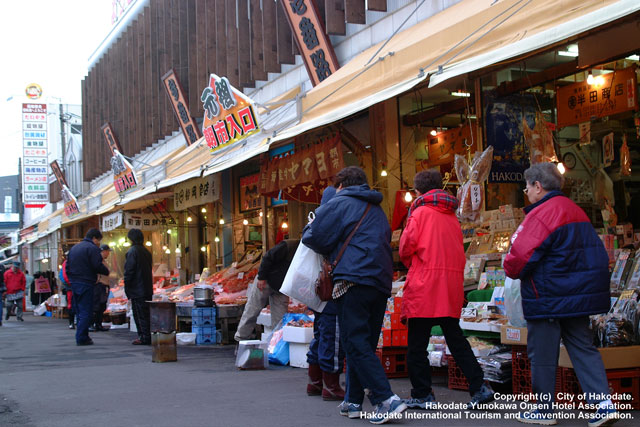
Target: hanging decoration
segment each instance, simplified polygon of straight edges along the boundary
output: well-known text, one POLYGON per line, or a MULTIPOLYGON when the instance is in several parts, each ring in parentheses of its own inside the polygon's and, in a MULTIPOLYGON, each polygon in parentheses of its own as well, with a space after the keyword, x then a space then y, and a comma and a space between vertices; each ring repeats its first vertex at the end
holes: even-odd
POLYGON ((627 137, 625 133, 623 136, 623 143, 620 149, 620 160, 621 168, 620 173, 624 176, 631 176, 631 160, 630 153, 627 142, 627 137))
POLYGON ((553 135, 549 125, 542 114, 538 110, 535 117, 535 124, 533 129, 530 128, 524 117, 522 121, 524 139, 529 149, 529 159, 531 164, 550 162, 557 162, 557 158, 553 142, 553 135))
POLYGON ((471 166, 469 166, 469 161, 465 157, 456 154, 454 164, 457 176, 462 185, 458 189, 457 197, 459 201, 459 206, 457 214, 460 220, 466 222, 474 222, 479 219, 483 195, 482 184, 488 177, 490 172, 493 159, 493 146, 489 146, 482 153, 478 152, 474 154, 471 166))
POLYGON ((610 167, 614 159, 614 133, 612 132, 603 137, 602 141, 603 159, 603 163, 604 167, 610 167))

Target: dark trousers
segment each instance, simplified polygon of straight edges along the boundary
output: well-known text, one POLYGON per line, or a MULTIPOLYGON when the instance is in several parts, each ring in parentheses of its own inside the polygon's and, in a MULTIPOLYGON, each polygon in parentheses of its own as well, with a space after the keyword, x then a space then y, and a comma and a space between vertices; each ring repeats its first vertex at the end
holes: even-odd
POLYGON ((140 341, 147 343, 151 343, 150 320, 150 312, 149 305, 146 301, 148 299, 143 297, 141 298, 135 298, 131 299, 131 305, 135 323, 140 341))
POLYGON ((89 341, 88 329, 93 318, 93 290, 94 284, 78 283, 72 283, 73 295, 72 306, 77 318, 76 341, 78 343, 89 341))
POLYGON ((372 405, 376 405, 393 396, 390 385, 380 361, 375 353, 382 325, 387 302, 387 296, 372 286, 357 285, 350 288, 343 296, 336 300, 338 307, 338 320, 347 359, 347 380, 346 399, 349 403, 362 404, 364 397, 364 389, 369 389, 369 398, 372 405))
POLYGON ((432 392, 431 368, 429 362, 427 349, 433 326, 438 325, 442 328, 447 344, 456 363, 461 369, 469 383, 469 393, 472 395, 479 391, 483 384, 484 374, 471 348, 469 343, 463 335, 459 323, 459 319, 447 317, 440 318, 409 318, 408 323, 408 347, 407 360, 409 377, 412 385, 411 396, 415 398, 425 398, 432 392))
MULTIPOLYGON (((531 365, 532 391, 539 396, 539 411, 552 412, 550 405, 555 399, 556 371, 558 362, 560 337, 564 343, 583 391, 588 397, 596 395, 605 396, 609 394, 609 386, 603 362, 599 352, 593 343, 593 334, 589 327, 589 316, 574 318, 527 320, 527 350, 531 365)), ((598 403, 605 398, 595 399, 587 398, 589 403, 598 403)))
POLYGON ((66 292, 68 304, 68 307, 71 306, 68 309, 68 313, 69 325, 74 325, 75 313, 73 309, 73 292, 69 290, 66 292), (71 304, 68 303, 71 302, 71 304))
POLYGON ((340 343, 340 329, 338 323, 337 315, 333 314, 327 314, 315 312, 314 329, 314 337, 310 344, 307 356, 307 362, 310 364, 316 364, 320 365, 321 370, 330 373, 338 373, 343 371, 344 351, 340 343))

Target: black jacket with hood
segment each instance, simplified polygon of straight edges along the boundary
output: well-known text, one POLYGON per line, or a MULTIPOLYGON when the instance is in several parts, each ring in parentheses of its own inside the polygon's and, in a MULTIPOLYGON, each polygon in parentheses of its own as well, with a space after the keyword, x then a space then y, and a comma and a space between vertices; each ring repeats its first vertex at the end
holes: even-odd
POLYGON ((125 293, 129 299, 140 298, 151 300, 153 294, 152 271, 152 255, 143 245, 144 236, 139 229, 131 229, 128 234, 128 238, 132 241, 132 247, 127 251, 124 271, 125 293))

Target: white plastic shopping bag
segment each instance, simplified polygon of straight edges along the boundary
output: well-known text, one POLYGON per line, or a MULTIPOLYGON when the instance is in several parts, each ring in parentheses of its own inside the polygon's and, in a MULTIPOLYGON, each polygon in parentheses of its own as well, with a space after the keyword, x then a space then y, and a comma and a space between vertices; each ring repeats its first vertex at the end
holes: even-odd
POLYGON ((318 312, 322 312, 326 304, 326 301, 321 301, 316 292, 316 281, 320 273, 321 267, 322 256, 313 251, 302 243, 300 243, 293 258, 282 285, 280 292, 305 304, 311 309, 318 312))
POLYGON ((526 327, 526 321, 524 317, 522 306, 521 291, 521 281, 518 279, 512 279, 507 277, 505 280, 504 299, 506 313, 510 324, 517 327, 526 327))

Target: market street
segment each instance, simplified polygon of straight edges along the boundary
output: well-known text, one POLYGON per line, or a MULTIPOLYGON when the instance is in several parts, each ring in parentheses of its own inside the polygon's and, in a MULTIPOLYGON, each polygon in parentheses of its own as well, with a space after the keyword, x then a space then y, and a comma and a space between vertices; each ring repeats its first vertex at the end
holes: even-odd
MULTIPOLYGON (((317 397, 309 397, 305 395, 306 370, 272 365, 265 371, 238 371, 234 365, 234 348, 230 346, 178 347, 178 363, 151 363, 151 348, 132 346, 133 334, 125 330, 114 330, 104 333, 92 333, 95 346, 77 347, 66 321, 44 317, 35 317, 28 313, 23 324, 12 318, 0 327, 0 426, 196 426, 314 426, 371 425, 364 420, 350 420, 337 414, 336 402, 326 402, 317 397)), ((466 419, 463 412, 461 420, 410 420, 406 418, 389 425, 521 425, 515 421, 503 419, 507 411, 491 411, 501 418, 488 420, 466 419)), ((440 402, 466 402, 468 393, 448 390, 442 376, 434 390, 440 402)), ((409 396, 410 386, 407 379, 391 380, 393 390, 402 397, 409 396)), ((585 420, 560 420, 562 426, 586 426, 585 420)), ((634 420, 619 421, 618 426, 630 426, 635 424, 634 420)), ((640 415, 637 411, 630 414, 637 419, 640 415)), ((411 410, 410 414, 428 414, 411 410)), ((371 410, 367 402, 364 411, 371 410)))

